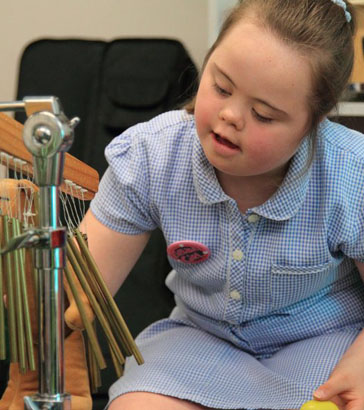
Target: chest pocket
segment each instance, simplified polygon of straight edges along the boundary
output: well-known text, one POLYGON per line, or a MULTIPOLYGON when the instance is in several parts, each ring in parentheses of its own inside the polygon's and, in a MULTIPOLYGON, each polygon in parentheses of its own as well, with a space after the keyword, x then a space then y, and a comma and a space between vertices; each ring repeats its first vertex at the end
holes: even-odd
POLYGON ((337 264, 330 262, 322 264, 306 267, 302 267, 282 265, 273 265, 271 271, 271 281, 270 285, 271 295, 271 305, 273 309, 280 309, 307 298, 334 282, 337 275, 337 264))

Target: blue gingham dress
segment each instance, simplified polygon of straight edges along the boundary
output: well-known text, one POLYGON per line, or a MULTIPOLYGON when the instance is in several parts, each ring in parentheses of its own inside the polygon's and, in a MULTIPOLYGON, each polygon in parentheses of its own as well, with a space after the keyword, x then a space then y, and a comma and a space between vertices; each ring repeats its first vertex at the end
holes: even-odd
POLYGON ((91 205, 93 213, 105 225, 117 231, 133 235, 161 227, 168 245, 178 241, 193 240, 206 245, 212 253, 207 260, 196 265, 170 260, 173 269, 165 283, 175 293, 176 307, 170 317, 151 325, 138 336, 137 341, 146 363, 139 367, 132 358, 128 360, 124 376, 110 387, 110 401, 125 392, 144 391, 164 394, 199 403, 207 407, 222 409, 278 409, 297 408, 312 397, 313 391, 328 378, 335 365, 364 326, 364 285, 351 259, 364 260, 364 136, 325 119, 320 125, 317 148, 312 164, 307 171, 308 139, 304 139, 293 159, 282 185, 268 201, 241 214, 235 202, 223 192, 199 142, 193 117, 184 111, 173 111, 133 127, 112 141, 106 150, 109 167, 102 179, 98 193, 91 205))

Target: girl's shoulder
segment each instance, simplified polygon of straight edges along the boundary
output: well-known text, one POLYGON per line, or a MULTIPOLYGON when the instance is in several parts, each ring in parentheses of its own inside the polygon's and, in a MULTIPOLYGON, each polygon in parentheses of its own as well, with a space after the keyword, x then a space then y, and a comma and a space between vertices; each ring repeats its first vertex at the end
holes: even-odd
POLYGON ((329 120, 325 120, 321 125, 319 131, 317 147, 313 167, 314 171, 312 175, 315 180, 319 179, 320 183, 326 185, 326 191, 332 193, 329 195, 335 195, 340 191, 342 197, 347 199, 356 197, 358 187, 364 186, 364 134, 329 120))
POLYGON ((133 151, 142 152, 149 152, 170 153, 171 150, 177 150, 179 145, 188 145, 195 134, 195 125, 194 116, 189 114, 184 110, 176 110, 161 114, 148 121, 134 125, 112 140, 106 149, 105 153, 107 158, 113 157, 123 153, 133 148, 133 151))
POLYGON ((318 148, 326 157, 334 159, 339 155, 342 160, 346 158, 350 160, 358 161, 359 163, 364 162, 364 134, 360 132, 347 127, 341 124, 326 119, 322 123, 319 129, 319 137, 318 148))
POLYGON ((143 136, 151 138, 155 135, 161 136, 165 135, 172 136, 191 132, 194 128, 195 123, 193 115, 189 114, 184 110, 173 110, 175 111, 170 111, 160 114, 148 121, 137 124, 125 131, 126 134, 130 134, 136 136, 143 136))
POLYGON ((105 152, 105 156, 110 167, 114 172, 119 174, 125 172, 125 169, 133 169, 135 173, 152 173, 161 175, 174 170, 184 168, 191 163, 193 147, 196 135, 194 116, 189 114, 184 110, 178 110, 164 113, 148 121, 131 127, 115 138, 111 142, 106 148, 105 152))

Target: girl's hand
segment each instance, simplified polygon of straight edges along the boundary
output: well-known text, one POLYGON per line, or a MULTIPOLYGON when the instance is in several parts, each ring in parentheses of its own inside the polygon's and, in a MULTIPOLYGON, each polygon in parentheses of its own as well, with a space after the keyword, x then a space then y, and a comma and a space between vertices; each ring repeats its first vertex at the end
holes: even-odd
MULTIPOLYGON (((329 400, 337 404, 340 410, 364 410, 364 332, 363 329, 356 339, 343 356, 335 368, 327 381, 314 392, 314 398, 318 400, 329 400)), ((364 262, 354 261, 357 267, 364 283, 364 262)))
MULTIPOLYGON (((340 410, 364 410, 364 361, 355 355, 350 353, 350 348, 335 368, 327 382, 320 386, 314 393, 314 398, 321 401, 324 400, 333 402, 338 406, 340 410)), ((364 350, 361 355, 362 359, 364 356, 364 350)))

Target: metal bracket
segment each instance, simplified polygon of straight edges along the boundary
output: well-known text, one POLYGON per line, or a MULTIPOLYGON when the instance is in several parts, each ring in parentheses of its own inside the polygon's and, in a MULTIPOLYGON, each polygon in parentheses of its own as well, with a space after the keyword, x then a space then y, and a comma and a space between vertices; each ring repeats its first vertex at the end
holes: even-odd
POLYGON ((3 255, 7 253, 18 249, 25 248, 35 247, 52 249, 57 248, 64 247, 66 242, 66 230, 63 226, 59 228, 47 231, 42 229, 30 229, 23 234, 13 238, 9 241, 5 247, 0 250, 0 255, 3 255))

